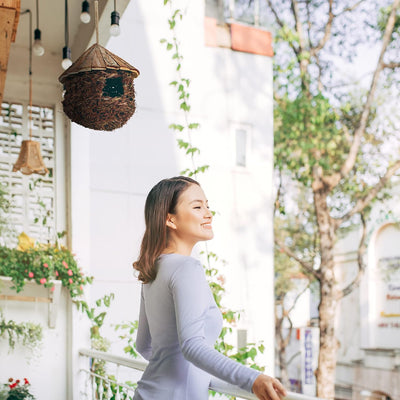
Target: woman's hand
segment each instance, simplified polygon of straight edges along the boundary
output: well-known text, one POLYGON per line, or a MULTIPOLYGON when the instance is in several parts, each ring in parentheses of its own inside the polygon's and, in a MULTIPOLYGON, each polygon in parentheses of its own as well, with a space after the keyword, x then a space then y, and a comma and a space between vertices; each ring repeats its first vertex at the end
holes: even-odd
POLYGON ((281 397, 287 396, 287 392, 282 385, 278 380, 269 376, 262 374, 260 374, 256 379, 253 384, 252 389, 253 393, 261 400, 281 400, 281 397))

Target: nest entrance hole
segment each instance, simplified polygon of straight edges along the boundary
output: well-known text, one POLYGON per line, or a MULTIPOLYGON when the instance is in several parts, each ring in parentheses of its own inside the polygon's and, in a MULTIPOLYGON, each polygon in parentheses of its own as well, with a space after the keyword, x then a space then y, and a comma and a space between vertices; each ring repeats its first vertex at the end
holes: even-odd
POLYGON ((124 94, 124 89, 123 84, 122 77, 114 77, 112 78, 107 78, 105 84, 103 88, 103 95, 106 97, 122 97, 124 94))

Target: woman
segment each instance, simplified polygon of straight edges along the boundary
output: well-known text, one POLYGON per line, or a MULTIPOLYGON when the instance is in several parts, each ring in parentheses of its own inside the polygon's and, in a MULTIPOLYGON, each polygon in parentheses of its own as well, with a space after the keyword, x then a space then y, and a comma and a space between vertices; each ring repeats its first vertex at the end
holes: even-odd
POLYGON ((193 179, 181 176, 163 180, 153 187, 146 200, 145 209, 145 219, 146 227, 138 260, 133 265, 139 272, 138 278, 142 283, 139 323, 136 344, 137 349, 149 363, 135 391, 134 400, 208 400, 208 386, 212 375, 256 394, 259 399, 272 400, 279 400, 281 396, 286 396, 286 391, 278 380, 242 365, 221 354, 212 347, 222 328, 222 316, 215 303, 200 262, 190 256, 196 242, 213 239, 212 215, 209 209, 207 200, 199 184, 193 179))

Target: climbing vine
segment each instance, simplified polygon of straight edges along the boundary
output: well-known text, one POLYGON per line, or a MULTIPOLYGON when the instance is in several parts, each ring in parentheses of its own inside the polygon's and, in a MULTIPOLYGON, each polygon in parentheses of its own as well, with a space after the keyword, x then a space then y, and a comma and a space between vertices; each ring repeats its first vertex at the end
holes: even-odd
MULTIPOLYGON (((191 117, 190 94, 189 90, 191 81, 182 75, 182 63, 184 58, 180 50, 180 43, 178 39, 176 28, 178 23, 182 21, 183 17, 182 10, 173 8, 172 0, 164 0, 164 6, 169 6, 171 10, 170 18, 168 20, 169 28, 172 36, 168 39, 164 38, 159 41, 164 45, 167 51, 172 53, 171 58, 175 63, 176 79, 170 82, 171 86, 175 87, 178 97, 179 107, 184 116, 182 124, 174 123, 170 124, 169 128, 178 134, 177 141, 178 147, 184 151, 186 156, 190 159, 191 167, 184 170, 180 173, 197 179, 198 174, 206 172, 210 165, 205 165, 197 166, 196 157, 200 155, 200 149, 194 146, 192 140, 192 133, 200 128, 200 123, 192 121, 191 117)), ((219 271, 218 264, 224 263, 216 254, 208 250, 207 245, 205 245, 205 251, 202 252, 206 260, 205 271, 215 300, 222 313, 224 321, 224 325, 219 338, 215 346, 216 349, 227 356, 243 364, 248 364, 253 368, 263 371, 265 369, 256 364, 255 359, 258 353, 264 353, 264 345, 251 343, 235 352, 234 347, 226 342, 226 336, 233 331, 233 327, 237 324, 241 313, 224 308, 221 303, 222 297, 225 291, 224 286, 224 277, 219 271)))

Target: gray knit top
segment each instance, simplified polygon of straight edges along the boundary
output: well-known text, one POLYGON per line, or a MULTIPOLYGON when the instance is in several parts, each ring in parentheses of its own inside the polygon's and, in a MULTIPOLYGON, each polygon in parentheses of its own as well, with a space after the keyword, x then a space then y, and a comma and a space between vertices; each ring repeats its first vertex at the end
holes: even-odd
POLYGON ((142 291, 136 347, 138 351, 149 363, 140 380, 134 396, 134 400, 207 400, 211 375, 238 386, 250 392, 254 382, 260 372, 244 366, 226 357, 213 348, 222 327, 222 316, 214 300, 203 269, 199 261, 191 257, 175 254, 162 254, 157 261, 157 277, 153 282, 142 285, 142 291))

